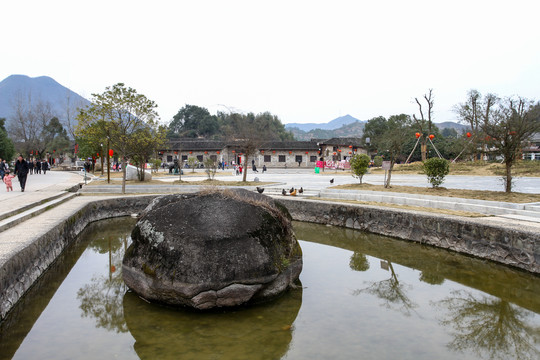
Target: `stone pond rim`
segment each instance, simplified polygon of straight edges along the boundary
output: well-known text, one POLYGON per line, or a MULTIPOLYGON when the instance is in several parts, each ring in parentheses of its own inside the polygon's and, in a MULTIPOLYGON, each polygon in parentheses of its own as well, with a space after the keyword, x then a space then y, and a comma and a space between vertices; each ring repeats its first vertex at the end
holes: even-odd
POLYGON ((269 300, 278 296, 289 288, 298 278, 302 269, 302 253, 291 224, 292 217, 284 206, 267 196, 241 189, 230 190, 208 190, 193 194, 178 194, 161 196, 153 200, 141 214, 140 218, 132 232, 132 242, 123 259, 123 279, 130 289, 148 301, 175 306, 186 306, 201 309, 236 306, 269 300))

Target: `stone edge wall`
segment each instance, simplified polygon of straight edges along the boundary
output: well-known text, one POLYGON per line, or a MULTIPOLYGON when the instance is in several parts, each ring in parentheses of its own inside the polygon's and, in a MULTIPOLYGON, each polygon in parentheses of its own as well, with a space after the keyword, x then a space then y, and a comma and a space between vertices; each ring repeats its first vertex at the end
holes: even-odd
POLYGON ((132 197, 98 200, 90 202, 51 229, 35 239, 31 244, 23 248, 15 255, 8 259, 0 269, 0 321, 4 319, 10 310, 34 283, 56 259, 60 254, 84 229, 91 222, 109 218, 125 216, 142 211, 154 197, 149 195, 139 197, 132 197))
POLYGON ((277 200, 286 206, 294 220, 345 227, 417 242, 455 251, 519 268, 536 274, 540 274, 540 233, 531 229, 501 226, 484 222, 480 219, 440 214, 419 213, 414 211, 371 206, 364 206, 320 201, 279 198, 277 200))

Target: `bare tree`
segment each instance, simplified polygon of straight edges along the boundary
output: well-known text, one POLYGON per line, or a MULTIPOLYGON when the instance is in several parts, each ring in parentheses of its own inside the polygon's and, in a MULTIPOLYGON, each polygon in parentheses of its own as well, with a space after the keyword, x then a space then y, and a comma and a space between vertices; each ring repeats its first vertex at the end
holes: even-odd
POLYGON ((505 164, 505 174, 503 177, 505 184, 505 192, 512 192, 512 167, 520 157, 520 152, 522 148, 535 132, 540 132, 540 103, 534 104, 533 101, 520 97, 511 97, 497 103, 497 107, 490 111, 491 115, 481 127, 485 133, 490 152, 502 156, 505 164))
POLYGON ((419 120, 413 113, 413 118, 415 122, 419 128, 422 134, 421 145, 421 151, 422 161, 425 161, 427 158, 427 137, 432 131, 432 118, 434 102, 432 93, 434 89, 429 89, 428 93, 423 96, 427 106, 427 119, 425 118, 423 109, 421 101, 417 98, 414 98, 419 108, 420 118, 419 120))

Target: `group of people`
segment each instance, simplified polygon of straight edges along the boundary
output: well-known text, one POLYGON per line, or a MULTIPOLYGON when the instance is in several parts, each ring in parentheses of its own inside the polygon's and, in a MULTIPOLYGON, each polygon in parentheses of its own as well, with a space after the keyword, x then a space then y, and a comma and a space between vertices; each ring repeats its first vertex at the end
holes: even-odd
POLYGON ((15 163, 14 167, 14 171, 12 174, 7 161, 0 159, 0 176, 2 180, 6 186, 6 191, 13 191, 12 179, 18 176, 19 184, 20 182, 21 191, 24 192, 26 186, 27 174, 41 174, 42 170, 45 175, 48 169, 49 171, 49 165, 46 160, 40 161, 28 161, 24 160, 20 154, 15 163))
POLYGON ((35 173, 36 174, 41 174, 43 170, 43 174, 46 174, 46 171, 49 170, 49 163, 45 160, 35 160, 33 161, 29 161, 27 162, 28 166, 28 173, 31 174, 35 173))

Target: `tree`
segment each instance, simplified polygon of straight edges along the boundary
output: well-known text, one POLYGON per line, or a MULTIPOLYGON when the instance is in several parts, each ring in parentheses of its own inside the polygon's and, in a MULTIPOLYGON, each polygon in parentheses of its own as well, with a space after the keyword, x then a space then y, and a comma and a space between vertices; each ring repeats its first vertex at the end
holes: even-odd
POLYGON ((420 117, 419 119, 413 114, 413 118, 422 135, 421 142, 421 153, 422 161, 425 161, 427 157, 427 136, 432 133, 432 118, 434 102, 432 94, 433 89, 429 89, 428 93, 423 96, 427 106, 427 120, 424 116, 424 110, 421 101, 416 98, 414 98, 419 108, 420 117))
POLYGON ((390 162, 390 168, 384 186, 390 188, 391 174, 394 166, 398 159, 402 154, 405 145, 412 136, 411 121, 410 117, 405 114, 391 116, 387 121, 384 117, 378 117, 370 120, 366 123, 364 137, 370 137, 371 145, 380 154, 385 154, 388 158, 390 162))
MULTIPOLYGON (((465 124, 469 125, 472 135, 473 151, 476 151, 479 147, 483 153, 486 147, 485 136, 482 129, 483 125, 490 121, 491 116, 494 106, 499 100, 496 95, 489 93, 484 97, 476 90, 472 89, 468 92, 466 101, 455 106, 454 107, 454 111, 458 116, 458 121, 465 124)), ((473 153, 473 159, 477 158, 476 154, 473 153)))
POLYGON ((357 177, 359 179, 360 183, 361 185, 363 177, 367 172, 369 166, 370 160, 371 160, 369 156, 365 154, 356 154, 351 158, 350 162, 351 168, 353 175, 353 177, 357 177))
POLYGON ((155 128, 150 126, 146 126, 133 132, 133 147, 132 158, 134 163, 137 168, 137 172, 139 176, 140 181, 145 181, 145 166, 149 159, 154 155, 158 148, 162 147, 165 143, 166 137, 166 128, 162 126, 155 128))
POLYGON ((9 137, 7 132, 5 128, 5 118, 0 118, 0 158, 5 159, 8 161, 12 159, 15 153, 15 149, 12 141, 9 137))
POLYGON ((208 137, 218 132, 219 128, 218 120, 216 116, 212 116, 206 108, 187 104, 179 110, 169 125, 168 134, 168 138, 189 137, 208 137))
POLYGON ((522 148, 535 132, 540 132, 540 103, 533 104, 533 101, 520 97, 510 97, 501 101, 496 104, 491 117, 485 119, 482 128, 486 136, 486 140, 490 148, 490 152, 502 156, 505 167, 505 174, 503 178, 505 185, 505 191, 509 194, 512 190, 512 167, 520 157, 520 152, 522 148))
POLYGON ((430 158, 425 161, 423 165, 424 172, 425 172, 428 178, 429 183, 431 183, 433 188, 439 187, 444 181, 445 176, 449 173, 449 165, 447 160, 439 158, 430 158))
POLYGON ((253 156, 266 142, 276 140, 288 140, 293 135, 285 131, 278 117, 266 112, 255 115, 254 113, 243 114, 237 113, 217 113, 222 125, 223 132, 225 136, 236 144, 244 155, 243 181, 246 182, 249 161, 253 156))
POLYGON ((125 193, 126 169, 126 160, 136 154, 138 143, 137 134, 146 128, 150 129, 148 134, 158 134, 158 115, 155 109, 157 105, 143 95, 137 93, 135 89, 126 86, 121 82, 110 87, 106 87, 105 92, 101 94, 93 94, 93 103, 79 113, 78 119, 79 123, 76 130, 76 136, 87 137, 95 141, 95 132, 101 132, 110 143, 121 159, 123 175, 122 180, 122 193, 125 193))

